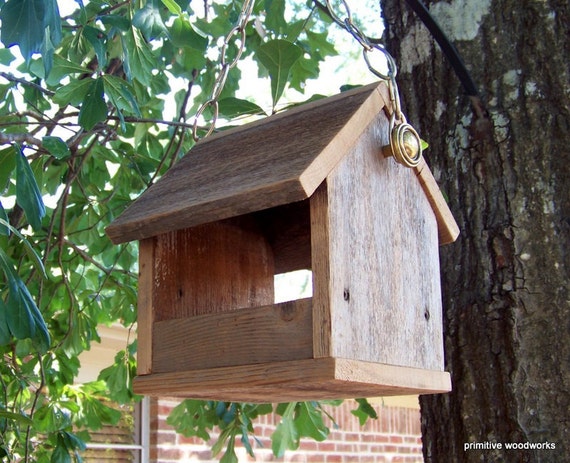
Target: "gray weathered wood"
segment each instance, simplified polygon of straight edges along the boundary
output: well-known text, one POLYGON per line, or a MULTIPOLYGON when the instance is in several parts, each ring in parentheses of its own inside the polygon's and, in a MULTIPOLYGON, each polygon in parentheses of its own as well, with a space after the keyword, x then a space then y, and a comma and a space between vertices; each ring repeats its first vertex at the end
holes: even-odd
POLYGON ((343 159, 327 179, 330 241, 331 307, 333 341, 332 354, 337 357, 436 370, 443 369, 443 359, 437 222, 432 209, 412 169, 403 168, 390 158, 385 158, 377 152, 376 147, 387 143, 388 121, 381 114, 361 137, 358 143, 343 159))
POLYGON ((139 239, 178 229, 190 227, 308 198, 343 155, 348 147, 355 142, 370 118, 382 109, 384 101, 379 92, 377 83, 285 112, 248 125, 207 138, 199 143, 155 184, 150 188, 107 228, 107 233, 115 243, 139 239))
POLYGON ((107 229, 114 242, 141 239, 139 315, 139 376, 135 382, 136 392, 213 399, 257 402, 441 392, 449 390, 449 375, 443 371, 442 319, 440 299, 438 245, 454 240, 459 230, 425 162, 410 170, 382 156, 382 147, 388 143, 390 111, 385 84, 368 86, 209 138, 200 143, 107 229), (275 273, 309 267, 313 272, 313 298, 273 305, 273 278, 275 273))

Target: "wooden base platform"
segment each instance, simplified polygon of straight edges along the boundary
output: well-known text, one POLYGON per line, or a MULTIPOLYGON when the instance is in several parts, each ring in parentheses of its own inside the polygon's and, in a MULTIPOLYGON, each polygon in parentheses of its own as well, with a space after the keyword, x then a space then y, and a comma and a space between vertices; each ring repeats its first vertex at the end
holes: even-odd
POLYGON ((353 398, 421 394, 443 393, 451 390, 450 376, 447 372, 420 369, 335 358, 321 358, 242 366, 222 367, 210 369, 153 374, 137 376, 134 381, 134 391, 139 394, 159 396, 173 396, 198 399, 258 403, 268 403, 346 398, 353 398))

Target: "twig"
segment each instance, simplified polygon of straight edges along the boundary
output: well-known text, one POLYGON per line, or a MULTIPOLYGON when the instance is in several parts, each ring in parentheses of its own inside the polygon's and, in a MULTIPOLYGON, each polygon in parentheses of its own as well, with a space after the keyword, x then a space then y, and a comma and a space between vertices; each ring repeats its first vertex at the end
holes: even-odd
POLYGON ((8 133, 0 132, 0 144, 17 143, 25 143, 29 145, 32 145, 40 147, 42 145, 42 141, 34 137, 28 133, 8 133))
MULTIPOLYGON (((46 382, 43 361, 41 355, 38 353, 40 376, 41 380, 35 392, 34 397, 29 413, 29 418, 32 419, 40 396, 44 387, 46 382)), ((29 456, 30 437, 32 425, 28 425, 26 430, 24 462, 27 463, 29 460, 29 456)))
POLYGON ((73 249, 73 251, 80 255, 84 260, 90 263, 99 269, 107 275, 110 275, 114 272, 120 273, 124 274, 128 276, 135 277, 133 273, 123 269, 108 268, 98 262, 94 259, 86 252, 80 248, 74 243, 71 241, 66 239, 65 242, 66 245, 73 249))
POLYGON ((15 76, 13 74, 4 72, 0 72, 0 77, 2 77, 9 81, 13 82, 32 87, 38 90, 48 96, 54 96, 55 92, 49 90, 37 84, 15 76))

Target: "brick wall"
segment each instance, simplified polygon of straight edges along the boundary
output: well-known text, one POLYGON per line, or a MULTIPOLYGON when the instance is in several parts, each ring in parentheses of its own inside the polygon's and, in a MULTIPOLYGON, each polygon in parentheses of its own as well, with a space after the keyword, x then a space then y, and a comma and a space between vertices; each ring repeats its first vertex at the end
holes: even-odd
MULTIPOLYGON (((421 446, 419 409, 415 408, 406 408, 375 404, 379 416, 378 420, 369 420, 365 426, 360 427, 358 419, 349 412, 357 407, 353 401, 345 401, 340 407, 331 407, 329 411, 338 425, 338 429, 333 429, 328 439, 320 443, 309 439, 303 439, 298 451, 288 451, 283 458, 277 459, 272 455, 270 436, 280 418, 270 414, 260 417, 255 424, 256 435, 262 445, 254 444, 255 460, 248 456, 243 447, 236 450, 240 462, 288 462, 311 463, 355 462, 376 463, 418 463, 423 462, 421 446)), ((151 403, 151 463, 214 462, 210 449, 210 443, 176 434, 166 421, 169 411, 178 404, 178 400, 162 399, 154 399, 151 403)), ((334 424, 326 423, 332 429, 334 424)))

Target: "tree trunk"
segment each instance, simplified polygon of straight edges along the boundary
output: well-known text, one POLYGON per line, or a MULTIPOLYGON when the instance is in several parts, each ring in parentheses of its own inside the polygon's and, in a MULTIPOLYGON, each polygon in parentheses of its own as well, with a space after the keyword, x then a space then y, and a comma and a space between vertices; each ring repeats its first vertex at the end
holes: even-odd
POLYGON ((570 462, 570 306, 569 299, 570 224, 569 165, 570 161, 569 8, 567 0, 449 0, 429 3, 429 10, 461 54, 480 90, 484 111, 476 110, 436 43, 405 2, 393 0, 381 0, 386 26, 387 43, 399 66, 398 81, 405 115, 431 147, 424 154, 449 202, 462 233, 456 244, 441 248, 446 367, 452 376, 452 394, 421 397, 424 454, 426 462, 570 462), (506 450, 505 443, 545 444, 542 449, 506 450))

